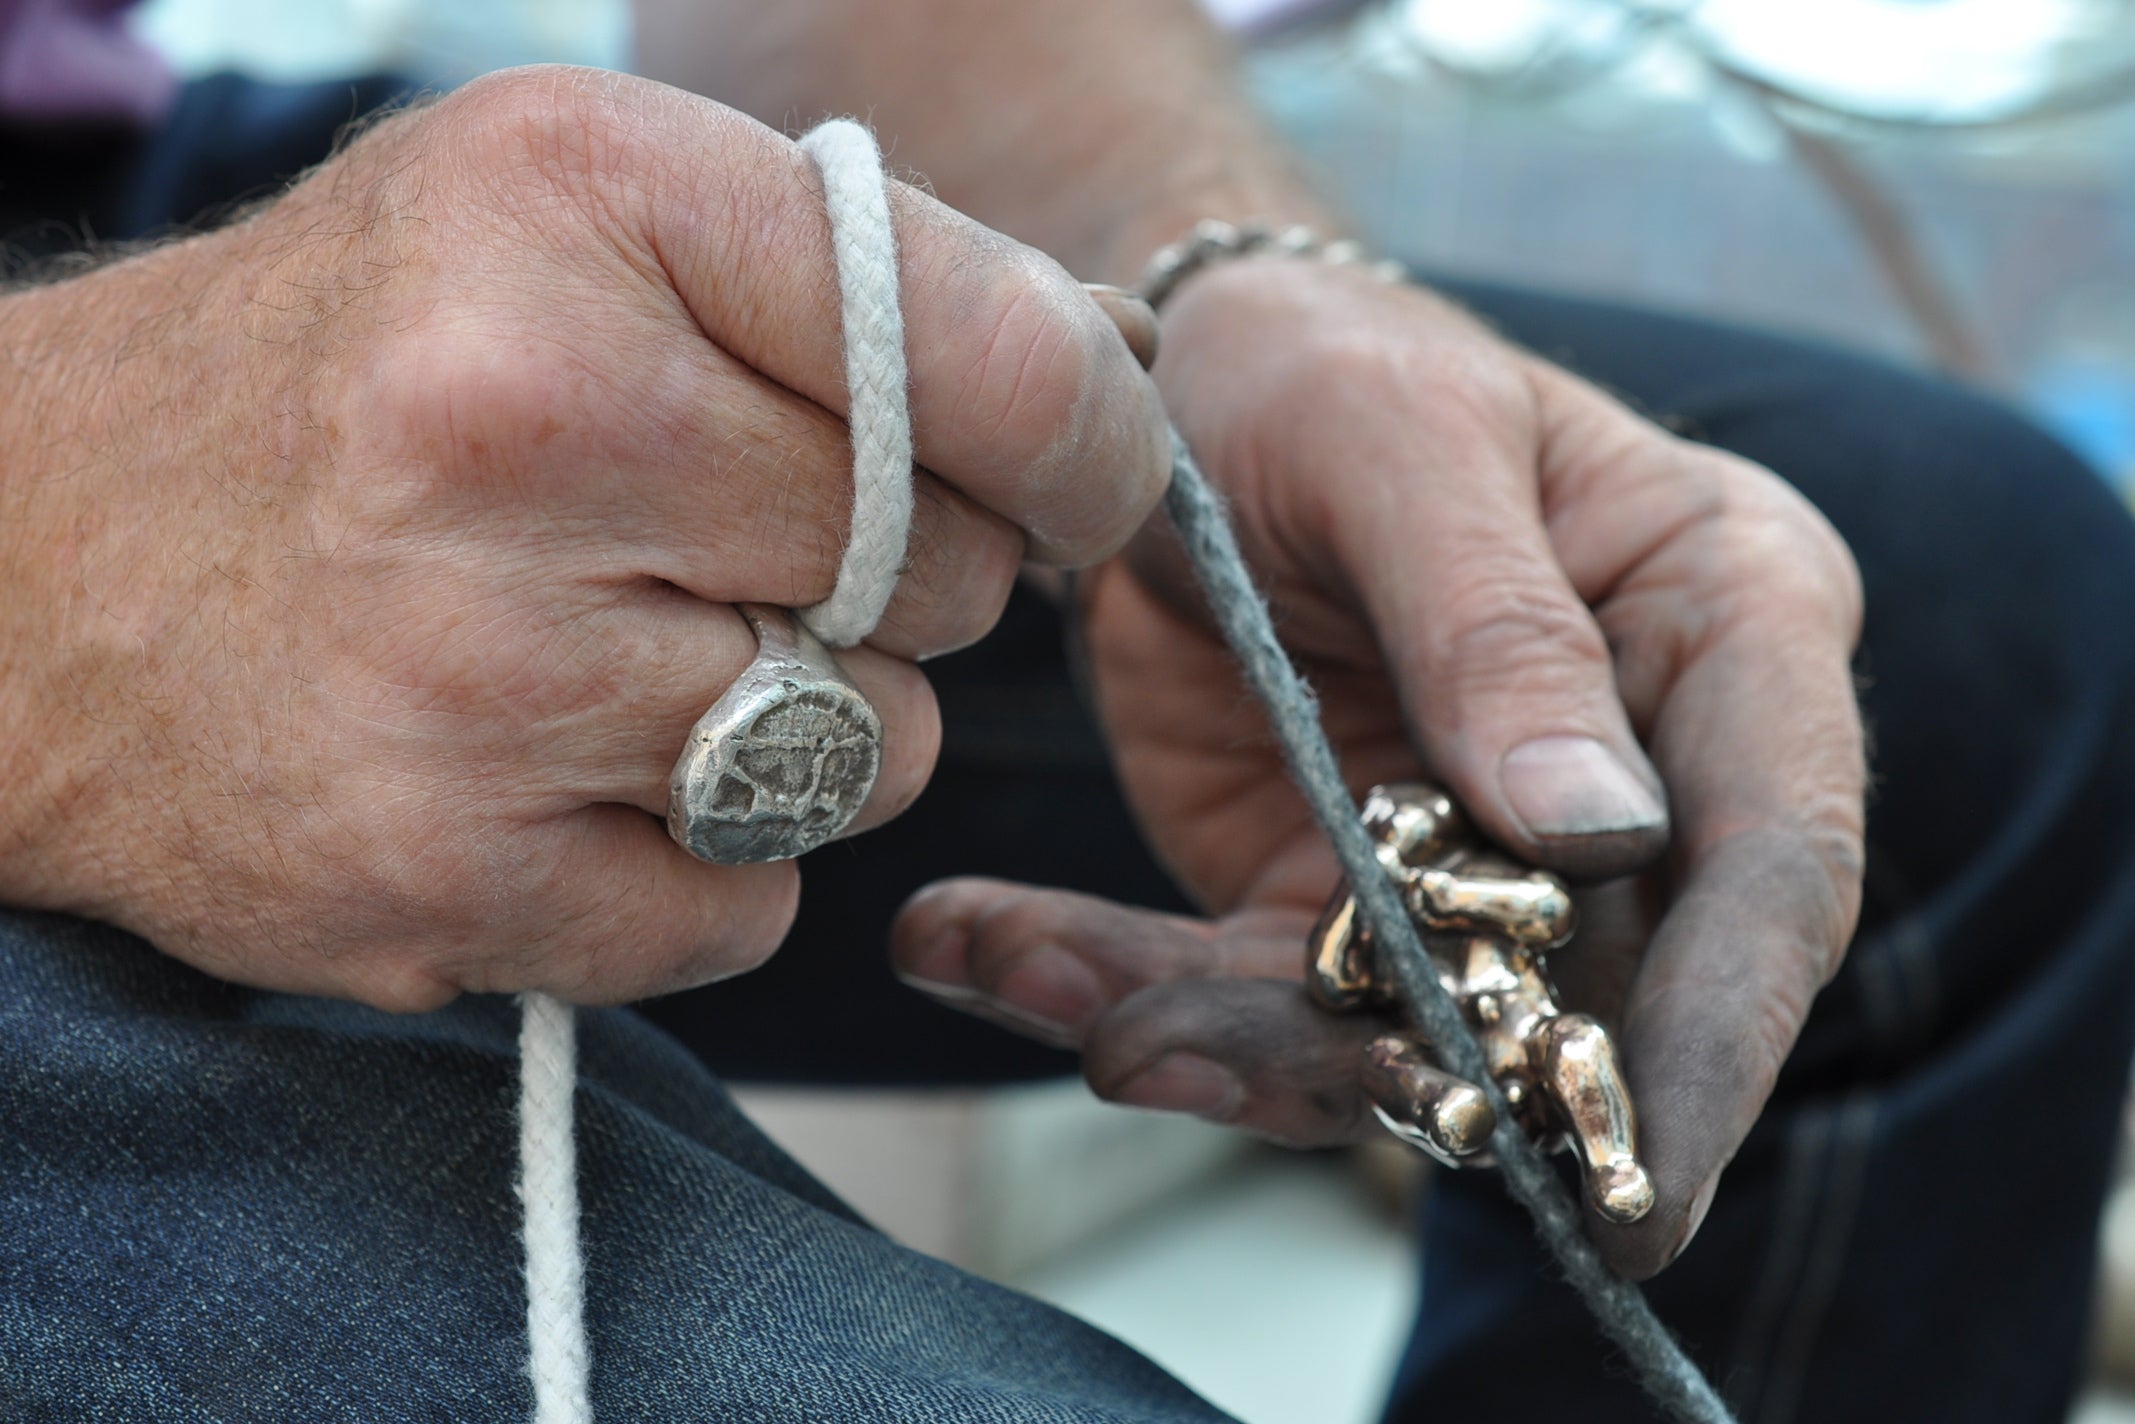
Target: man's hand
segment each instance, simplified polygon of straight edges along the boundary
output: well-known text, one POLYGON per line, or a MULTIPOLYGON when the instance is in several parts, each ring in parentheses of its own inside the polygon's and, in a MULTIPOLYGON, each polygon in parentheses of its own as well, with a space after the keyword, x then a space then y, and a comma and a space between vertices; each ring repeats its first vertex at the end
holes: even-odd
MULTIPOLYGON (((1232 498, 1240 535, 1290 646, 1322 693, 1326 723, 1354 788, 1425 773, 1447 784, 1485 831, 1514 854, 1585 881, 1582 935, 1552 959, 1567 998, 1618 1028, 1660 1202, 1640 1225, 1593 1227, 1618 1269, 1645 1276, 1671 1260, 1700 1221, 1717 1177, 1761 1108, 1817 990, 1838 965, 1858 910, 1864 761, 1848 663, 1860 619, 1858 579, 1839 538, 1803 500, 1762 469, 1668 435, 1563 371, 1510 346, 1440 299, 1306 262, 1270 258, 1222 265, 1187 283, 1166 314, 1158 381, 1205 467, 1232 498)), ((1218 918, 1199 923, 996 882, 953 881, 918 896, 896 927, 900 971, 1002 1021, 1081 1048, 1095 1089, 1122 1102, 1200 1113, 1298 1142, 1330 1142, 1372 1130, 1357 1080, 1361 1046, 1380 1025, 1319 1014, 1297 989, 1305 932, 1335 883, 1337 868, 1285 774, 1268 730, 1160 533, 1083 580, 1087 641, 1101 712, 1133 805, 1160 855, 1218 918)))
MULTIPOLYGON (((253 984, 421 1009, 465 989, 542 988, 584 1000, 621 1000, 734 973, 776 947, 796 901, 792 865, 716 868, 692 861, 663 834, 668 771, 694 721, 756 652, 734 600, 808 606, 830 593, 851 510, 836 275, 815 170, 788 139, 721 107, 640 80, 554 68, 497 76, 381 125, 266 211, 228 229, 0 302, 8 394, 0 425, 0 707, 9 727, 0 818, 0 900, 107 918, 214 973, 253 984)), ((996 618, 1020 561, 1087 562, 1119 549, 1159 497, 1168 465, 1156 393, 1100 310, 1056 264, 895 183, 920 464, 909 566, 876 637, 843 659, 886 723, 885 767, 855 830, 894 816, 927 779, 939 722, 916 659, 970 642, 996 618)))

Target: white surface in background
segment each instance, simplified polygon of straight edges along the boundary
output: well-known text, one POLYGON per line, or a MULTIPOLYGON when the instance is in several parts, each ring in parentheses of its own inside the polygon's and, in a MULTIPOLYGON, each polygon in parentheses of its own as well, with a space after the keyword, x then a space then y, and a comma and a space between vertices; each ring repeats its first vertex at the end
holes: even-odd
MULTIPOLYGON (((1692 13, 1691 26, 1718 54, 1746 70, 1827 99, 1890 114, 1964 116, 1996 113, 2017 107, 2071 78, 2079 54, 2084 70, 2115 62, 2116 45, 2092 43, 2125 35, 2125 10, 2111 0, 1826 0, 1581 0, 1394 0, 1395 24, 1445 60, 1464 69, 1503 74, 1544 59, 1557 62, 1607 54, 1627 32, 1627 15, 1692 13)), ((1615 71, 1612 83, 1637 88, 1648 76, 1629 68, 1615 71)))
POLYGON ((736 1086, 734 1098, 768 1135, 878 1227, 905 1244, 985 1275, 1001 1279, 1043 1263, 1223 1170, 1247 1145, 1239 1134, 1204 1122, 1167 1114, 1128 1111, 1099 1102, 1077 1078, 978 1091, 879 1091, 736 1086))
POLYGON ((1066 1257, 1009 1282, 1078 1315, 1131 1344, 1246 1424, 1368 1424, 1377 1419, 1398 1353, 1405 1343, 1415 1303, 1415 1255, 1408 1239, 1339 1163, 1268 1151, 1066 1257))
POLYGON ((1458 67, 1494 71, 1516 68, 1541 52, 1546 47, 1572 49, 1606 40, 1623 28, 1623 8, 1612 0, 1498 0, 1481 6, 1465 0, 1403 0, 1392 7, 1399 14, 1396 23, 1424 41, 1430 51, 1458 67))
POLYGON ((896 1093, 744 1088, 735 1097, 774 1139, 893 1237, 1053 1302, 1125 1341, 1248 1424, 1372 1424, 1414 1313, 1416 1259, 1409 1239, 1345 1163, 1244 1146, 1239 1135, 1168 1115, 1133 1113, 1098 1104, 1078 1082, 976 1092, 896 1093))
POLYGON ((2054 83, 2060 48, 2101 28, 2107 15, 2097 0, 1941 0, 1934 5, 1902 0, 1709 0, 1698 12, 1698 28, 1718 38, 1725 52, 1753 67, 1757 73, 1791 82, 1819 95, 1911 112, 1972 113, 2017 106, 2054 83))
POLYGON ((187 77, 230 68, 268 79, 295 82, 390 71, 424 82, 451 83, 494 68, 537 61, 571 62, 627 69, 632 52, 628 0, 371 0, 150 0, 134 15, 133 26, 187 77))

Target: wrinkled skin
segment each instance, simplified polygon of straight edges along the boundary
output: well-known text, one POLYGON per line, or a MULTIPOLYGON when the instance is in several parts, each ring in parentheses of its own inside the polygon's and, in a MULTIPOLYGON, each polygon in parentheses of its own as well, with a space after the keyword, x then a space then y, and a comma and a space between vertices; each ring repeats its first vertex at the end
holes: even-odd
MULTIPOLYGON (((836 281, 817 176, 791 141, 727 109, 642 80, 560 68, 498 75, 383 123, 280 200, 232 227, 0 300, 12 401, 0 418, 0 705, 11 731, 0 825, 0 899, 115 921, 212 973, 255 985, 427 1009, 463 990, 545 989, 588 1001, 620 1001, 756 965, 784 936, 799 883, 792 864, 719 869, 690 860, 663 833, 669 769, 695 719, 756 652, 735 600, 806 606, 829 594, 851 511, 836 281)), ((910 563, 880 630, 844 661, 886 723, 884 769, 855 831, 893 816, 923 785, 937 748, 938 714, 915 659, 972 641, 994 621, 1022 561, 1084 562, 1118 550, 1154 505, 1168 471, 1159 398, 1110 321, 1057 264, 894 182, 921 464, 910 563)))
MULTIPOLYGON (((1596 1013, 1619 1033, 1659 1203, 1640 1224, 1590 1226, 1616 1268, 1643 1277, 1671 1261, 1696 1230, 1723 1168, 1760 1110, 1818 989, 1837 968, 1858 913, 1865 768, 1849 665, 1861 618, 1859 578, 1839 538, 1805 502, 1765 470, 1674 437, 1424 291, 1390 292, 1353 273, 1277 259, 1221 266, 1189 282, 1166 312, 1157 377, 1179 423, 1234 504, 1241 540, 1309 677, 1353 788, 1427 774, 1450 788, 1484 832, 1517 856, 1583 880, 1581 935, 1551 960, 1570 1006, 1596 1013)), ((1162 533, 1155 530, 1081 583, 1098 704, 1133 806, 1158 852, 1211 918, 1180 919, 1039 889, 966 879, 929 888, 904 910, 892 946, 901 972, 919 986, 1027 1032, 1080 1048, 1094 1089, 1119 1102, 1205 1115, 1296 1143, 1337 1143, 1374 1131, 1357 1080, 1361 1047, 1381 1025, 1315 1011, 1298 988, 1304 937, 1338 873, 1162 533)))

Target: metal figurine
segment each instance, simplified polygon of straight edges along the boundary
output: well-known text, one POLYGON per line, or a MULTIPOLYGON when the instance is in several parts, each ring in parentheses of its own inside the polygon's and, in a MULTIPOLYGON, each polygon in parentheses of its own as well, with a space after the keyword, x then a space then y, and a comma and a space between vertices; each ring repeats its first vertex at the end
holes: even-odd
MULTIPOLYGON (((1546 972, 1545 955, 1569 939, 1576 923, 1571 897, 1561 881, 1482 847, 1446 793, 1420 782, 1375 787, 1364 803, 1363 820, 1447 991, 1462 1008, 1521 1127, 1545 1150, 1577 1149, 1588 1200, 1607 1219, 1625 1224, 1643 1217, 1655 1201, 1650 1177, 1637 1159, 1635 1115, 1612 1039, 1597 1019, 1561 1010, 1546 972)), ((1427 1041, 1412 1025, 1377 1038, 1368 1048, 1364 1084, 1388 1130, 1449 1166, 1486 1165, 1495 1116, 1481 1090, 1432 1063, 1427 1041)), ((1340 886, 1308 941, 1307 982, 1315 1001, 1333 1010, 1402 1007, 1380 977, 1349 886, 1340 886)))

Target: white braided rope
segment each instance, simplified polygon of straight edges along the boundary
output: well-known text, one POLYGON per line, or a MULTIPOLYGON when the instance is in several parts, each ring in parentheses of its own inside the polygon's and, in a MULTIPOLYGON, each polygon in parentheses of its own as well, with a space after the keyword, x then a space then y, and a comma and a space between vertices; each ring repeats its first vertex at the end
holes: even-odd
POLYGON ((572 1006, 543 993, 527 993, 522 998, 520 1098, 520 1175, 517 1190, 524 1212, 524 1263, 528 1312, 529 1368, 535 1397, 534 1424, 583 1424, 591 1419, 588 1348, 584 1319, 584 1269, 580 1243, 573 1114, 575 1087, 575 1021, 572 1006))
MULTIPOLYGON (((820 125, 800 141, 821 170, 840 286, 855 491, 851 533, 830 598, 799 614, 812 633, 830 647, 855 646, 878 624, 902 569, 912 512, 912 442, 897 255, 880 152, 870 131, 847 119, 820 125)), ((589 1424, 592 1419, 573 1117, 575 1086, 575 1022, 572 1007, 544 993, 522 996, 519 1197, 522 1203, 530 1372, 535 1397, 534 1424, 589 1424)))
POLYGON ((898 254, 887 202, 887 184, 880 152, 870 131, 851 120, 831 120, 810 131, 799 144, 817 163, 823 180, 839 278, 855 493, 851 531, 832 596, 800 614, 802 621, 827 647, 840 648, 855 645, 876 628, 904 562, 911 518, 913 444, 907 394, 908 377, 901 310, 898 254))

